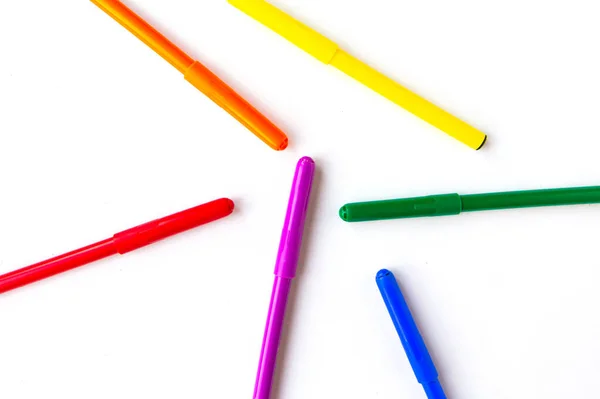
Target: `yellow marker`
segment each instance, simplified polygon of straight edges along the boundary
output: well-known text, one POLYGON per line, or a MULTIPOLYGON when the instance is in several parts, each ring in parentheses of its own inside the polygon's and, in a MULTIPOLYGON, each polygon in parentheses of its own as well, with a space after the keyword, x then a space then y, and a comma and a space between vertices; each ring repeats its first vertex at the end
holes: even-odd
POLYGON ((477 151, 485 144, 487 136, 480 131, 416 94, 339 48, 337 44, 263 0, 227 0, 234 6, 271 29, 326 64, 332 65, 405 109, 477 151))

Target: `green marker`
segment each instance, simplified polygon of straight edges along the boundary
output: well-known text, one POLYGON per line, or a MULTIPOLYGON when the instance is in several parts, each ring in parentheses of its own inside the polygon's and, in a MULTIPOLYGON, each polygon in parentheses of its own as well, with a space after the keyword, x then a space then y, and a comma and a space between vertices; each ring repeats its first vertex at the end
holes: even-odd
POLYGON ((451 215, 457 215, 464 212, 517 208, 600 203, 600 186, 593 187, 586 187, 521 191, 468 195, 448 194, 409 198, 345 204, 340 210, 340 217, 347 222, 355 222, 392 219, 451 215))

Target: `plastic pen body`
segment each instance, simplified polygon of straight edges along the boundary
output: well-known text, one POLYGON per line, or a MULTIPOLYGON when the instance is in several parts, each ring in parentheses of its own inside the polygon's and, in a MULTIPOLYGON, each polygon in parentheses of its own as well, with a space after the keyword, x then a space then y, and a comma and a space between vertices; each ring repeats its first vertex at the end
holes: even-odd
POLYGON ((450 194, 432 195, 428 196, 375 201, 351 203, 345 205, 340 208, 340 216, 344 221, 353 222, 422 217, 457 215, 463 212, 469 212, 521 208, 589 204, 600 203, 600 186, 533 190, 464 195, 450 194))
POLYGON ((283 323, 285 319, 285 312, 288 300, 289 292, 291 287, 292 279, 275 276, 263 340, 262 349, 256 380, 254 399, 264 399, 269 398, 274 374, 280 338, 282 333, 283 323))
POLYGON ((183 73, 195 63, 193 59, 144 20, 119 0, 90 0, 97 6, 144 43, 148 46, 180 72, 183 73))
POLYGON ((491 193, 481 194, 461 195, 462 209, 463 212, 495 210, 517 208, 572 205, 600 203, 600 186, 563 188, 491 193))
POLYGON ((428 399, 447 399, 438 378, 438 373, 433 362, 408 306, 403 296, 399 286, 393 274, 387 270, 380 270, 376 277, 376 281, 384 301, 411 365, 412 368, 418 381, 423 387, 427 395, 428 399))
POLYGON ((84 265, 116 254, 124 254, 168 237, 224 217, 232 213, 234 205, 231 200, 223 198, 165 217, 152 221, 116 234, 112 237, 99 242, 35 264, 0 276, 0 294, 84 265))
POLYGON ((184 75, 185 79, 227 112, 253 133, 265 143, 275 150, 284 150, 288 144, 288 137, 276 126, 216 75, 203 65, 189 56, 119 0, 90 0, 96 5, 152 49, 184 75))
POLYGON ((99 242, 35 264, 21 269, 10 272, 0 276, 0 293, 2 293, 24 286, 55 275, 113 255, 118 254, 111 238, 99 242))
POLYGON ((297 164, 280 243, 275 269, 275 277, 263 340, 253 398, 257 399, 268 399, 270 395, 282 330, 292 279, 295 277, 302 243, 302 238, 310 196, 315 167, 314 160, 304 156, 297 164))
POLYGON ((338 69, 418 117, 475 150, 480 149, 486 141, 487 135, 453 115, 447 112, 344 51, 336 43, 264 0, 227 0, 230 4, 277 33, 322 62, 338 69))

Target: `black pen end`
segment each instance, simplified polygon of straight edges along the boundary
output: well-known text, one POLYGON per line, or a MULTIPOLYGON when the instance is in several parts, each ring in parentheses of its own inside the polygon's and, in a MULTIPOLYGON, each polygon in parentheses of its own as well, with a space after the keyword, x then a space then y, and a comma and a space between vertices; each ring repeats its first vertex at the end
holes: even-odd
POLYGON ((479 150, 487 143, 488 137, 486 134, 481 144, 476 150, 477 151, 479 150))

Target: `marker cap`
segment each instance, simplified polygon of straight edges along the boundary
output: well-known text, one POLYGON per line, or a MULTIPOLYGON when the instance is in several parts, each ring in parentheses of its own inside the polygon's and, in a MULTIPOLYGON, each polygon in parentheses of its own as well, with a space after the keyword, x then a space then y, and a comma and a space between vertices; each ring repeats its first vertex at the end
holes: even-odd
POLYGON ((418 382, 422 385, 426 393, 428 399, 446 399, 446 396, 438 379, 438 373, 420 332, 411 313, 410 309, 394 276, 390 271, 383 269, 377 273, 376 280, 379 289, 388 311, 418 382))
POLYGON ((119 233, 115 234, 113 238, 113 243, 119 254, 124 254, 134 250, 171 236, 224 217, 232 213, 235 205, 231 199, 223 198, 162 218, 158 219, 119 233))
POLYGON ((273 149, 279 151, 286 149, 288 145, 288 139, 285 133, 281 130, 217 76, 207 68, 198 62, 194 62, 184 74, 184 78, 197 89, 207 96, 265 143, 273 149))
POLYGON ((310 157, 303 157, 298 161, 291 190, 284 226, 282 232, 276 265, 274 274, 280 277, 291 279, 295 277, 299 258, 304 228, 315 169, 315 163, 310 157))
POLYGON ((344 221, 353 222, 405 218, 435 216, 454 215, 460 214, 462 209, 461 197, 457 194, 446 194, 402 199, 398 199, 378 201, 353 203, 344 205, 340 210, 339 215, 344 221))

